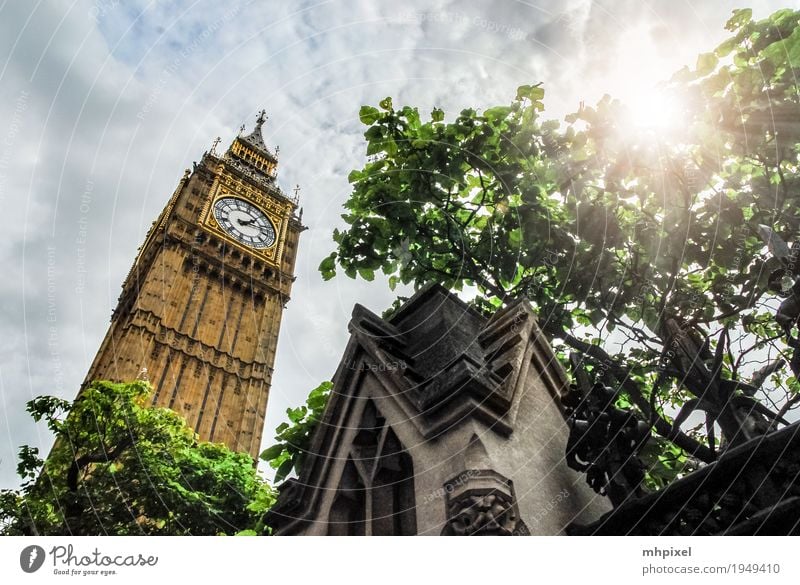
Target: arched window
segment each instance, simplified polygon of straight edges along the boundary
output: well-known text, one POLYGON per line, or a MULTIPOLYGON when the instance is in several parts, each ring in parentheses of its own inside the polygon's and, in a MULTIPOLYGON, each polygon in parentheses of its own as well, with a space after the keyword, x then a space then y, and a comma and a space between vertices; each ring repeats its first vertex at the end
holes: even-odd
POLYGON ((416 535, 416 516, 414 500, 413 465, 410 457, 391 428, 372 402, 368 401, 365 407, 358 433, 351 446, 348 457, 329 516, 329 535, 416 535))

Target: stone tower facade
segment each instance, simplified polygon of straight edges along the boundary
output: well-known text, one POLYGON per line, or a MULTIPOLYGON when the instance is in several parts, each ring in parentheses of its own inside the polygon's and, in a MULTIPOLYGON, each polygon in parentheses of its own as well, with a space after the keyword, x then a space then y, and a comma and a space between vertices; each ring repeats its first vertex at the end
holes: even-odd
POLYGON ((608 500, 589 489, 583 476, 569 469, 564 456, 569 432, 560 398, 568 387, 567 379, 527 302, 519 300, 487 319, 437 284, 422 289, 386 320, 357 304, 349 326, 351 338, 337 372, 326 410, 315 432, 299 477, 282 483, 277 503, 267 515, 267 522, 278 535, 548 535, 563 534, 572 522, 592 520, 611 508, 608 500))
POLYGON ((107 333, 84 382, 99 379, 125 381, 146 375, 154 387, 153 404, 173 409, 186 418, 204 440, 223 442, 233 449, 258 455, 271 381, 281 318, 291 292, 302 215, 296 215, 298 200, 282 192, 276 181, 277 153, 266 146, 261 130, 266 117, 262 111, 251 134, 237 136, 224 154, 218 155, 213 148, 184 177, 151 229, 124 283, 107 333))

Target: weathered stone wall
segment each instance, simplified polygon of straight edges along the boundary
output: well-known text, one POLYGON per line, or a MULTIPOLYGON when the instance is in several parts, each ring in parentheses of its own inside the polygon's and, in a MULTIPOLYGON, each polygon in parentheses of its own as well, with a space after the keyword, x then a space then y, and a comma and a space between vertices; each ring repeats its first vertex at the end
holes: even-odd
POLYGON ((568 432, 559 399, 567 381, 527 302, 518 302, 500 311, 488 321, 438 285, 420 291, 387 322, 357 305, 350 326, 352 337, 335 377, 331 400, 313 441, 312 452, 298 480, 282 485, 280 500, 268 517, 277 534, 406 533, 411 525, 407 520, 389 525, 384 517, 405 514, 396 502, 407 500, 397 479, 396 485, 370 484, 369 461, 361 456, 381 448, 377 437, 373 447, 365 447, 378 433, 372 426, 365 430, 364 412, 374 407, 401 445, 406 459, 387 457, 381 472, 387 478, 413 476, 414 534, 562 534, 569 522, 592 520, 610 508, 608 501, 587 488, 582 476, 567 468, 564 457, 568 432), (392 491, 394 504, 378 494, 392 491), (394 468, 406 464, 410 469, 394 468))

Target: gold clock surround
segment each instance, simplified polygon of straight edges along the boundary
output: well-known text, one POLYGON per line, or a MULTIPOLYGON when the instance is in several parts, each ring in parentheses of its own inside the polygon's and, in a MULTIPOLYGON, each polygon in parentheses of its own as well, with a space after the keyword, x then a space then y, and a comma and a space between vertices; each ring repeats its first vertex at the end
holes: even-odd
POLYGON ((238 249, 251 255, 258 257, 272 266, 279 266, 281 261, 287 228, 293 209, 291 203, 284 203, 274 199, 265 197, 257 192, 235 184, 231 185, 224 185, 218 178, 212 188, 201 212, 201 226, 210 233, 238 249), (214 205, 219 200, 228 197, 243 199, 251 203, 266 215, 273 225, 276 233, 276 242, 271 247, 258 249, 246 246, 227 233, 219 224, 213 214, 214 205))

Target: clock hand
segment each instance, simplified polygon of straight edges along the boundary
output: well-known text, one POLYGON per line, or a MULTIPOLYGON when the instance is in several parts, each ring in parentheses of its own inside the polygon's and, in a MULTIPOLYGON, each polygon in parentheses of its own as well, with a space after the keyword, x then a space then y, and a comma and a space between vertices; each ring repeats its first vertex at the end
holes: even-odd
POLYGON ((256 220, 254 218, 250 218, 246 220, 242 219, 241 219, 237 222, 241 225, 249 225, 253 224, 256 220))

